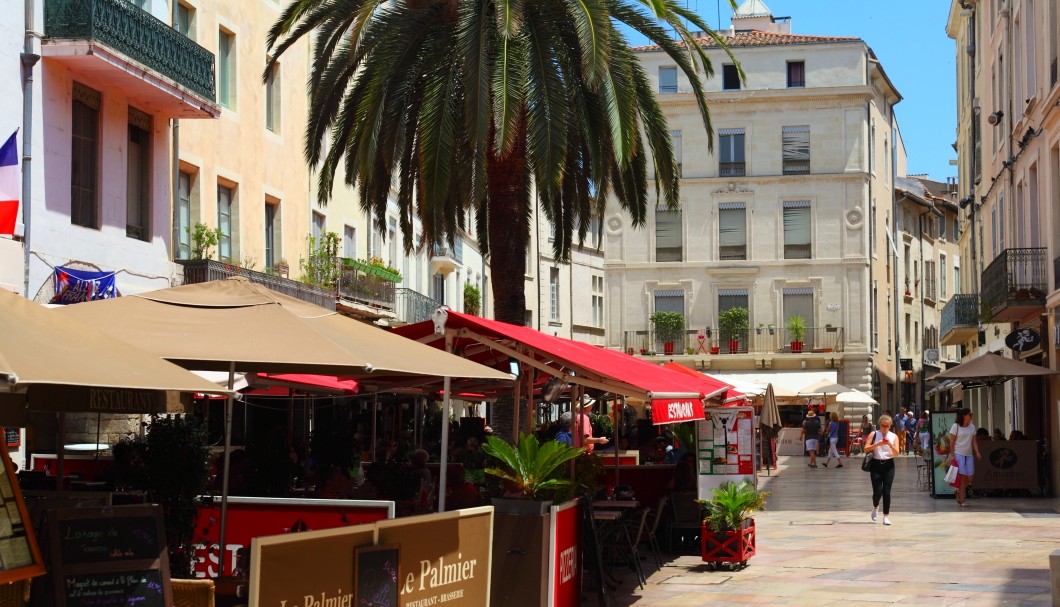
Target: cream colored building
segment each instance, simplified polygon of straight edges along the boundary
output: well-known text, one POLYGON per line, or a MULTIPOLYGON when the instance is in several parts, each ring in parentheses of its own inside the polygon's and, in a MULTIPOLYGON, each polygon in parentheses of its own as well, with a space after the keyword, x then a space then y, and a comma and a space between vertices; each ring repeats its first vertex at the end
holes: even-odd
POLYGON ((789 19, 774 19, 762 2, 750 0, 733 17, 733 29, 722 32, 747 77, 740 83, 727 56, 708 39, 702 41, 716 68, 716 76, 704 84, 716 134, 712 153, 688 84, 666 54, 651 46, 636 49, 650 77, 654 79, 682 162, 681 209, 654 211, 643 229, 633 230, 629 216, 612 204, 604 219, 608 346, 630 351, 662 354, 664 345, 651 338, 649 316, 657 310, 684 313, 688 335, 669 358, 715 373, 773 374, 782 383, 805 385, 822 375, 875 395, 884 409, 895 406, 896 355, 885 310, 892 314, 885 230, 890 227, 895 171, 904 171, 905 160, 892 107, 902 99, 862 39, 793 35, 789 19), (727 336, 719 335, 718 313, 733 306, 748 307, 751 329, 737 338, 731 355, 727 336), (791 315, 802 315, 810 326, 800 345, 786 326, 791 315))
MULTIPOLYGON (((1058 67, 1060 52, 1060 8, 1056 3, 1027 0, 953 0, 946 31, 956 42, 958 100, 957 138, 960 163, 960 205, 971 230, 965 244, 973 266, 968 274, 967 295, 975 298, 980 314, 965 314, 946 338, 963 346, 967 359, 989 351, 1060 371, 1056 356, 1060 347, 1057 316, 1060 305, 1060 127, 1058 67), (1031 329, 1041 337, 1041 342, 1015 352, 1006 345, 1006 337, 1016 330, 1031 329)), ((990 423, 1006 432, 1015 429, 1055 445, 1060 437, 1060 379, 1016 379, 995 388, 995 410, 987 411, 985 389, 964 392, 964 404, 972 407, 981 425, 990 423)), ((1060 452, 1051 448, 1052 488, 1060 481, 1060 452)))

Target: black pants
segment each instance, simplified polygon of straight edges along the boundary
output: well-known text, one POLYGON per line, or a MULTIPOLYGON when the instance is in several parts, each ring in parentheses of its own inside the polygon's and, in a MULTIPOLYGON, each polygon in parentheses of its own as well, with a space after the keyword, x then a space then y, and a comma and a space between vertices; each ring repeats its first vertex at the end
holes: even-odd
POLYGON ((893 459, 883 460, 878 460, 874 459, 871 461, 870 476, 873 489, 873 507, 879 507, 882 496, 883 512, 885 516, 889 514, 891 499, 891 489, 895 474, 895 465, 893 459))

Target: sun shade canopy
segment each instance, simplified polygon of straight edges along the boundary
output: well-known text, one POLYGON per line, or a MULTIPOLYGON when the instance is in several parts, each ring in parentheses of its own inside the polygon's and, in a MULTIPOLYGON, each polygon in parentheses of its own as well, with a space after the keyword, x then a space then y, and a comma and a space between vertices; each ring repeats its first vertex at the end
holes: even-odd
POLYGON ((549 375, 560 377, 571 383, 651 403, 654 423, 670 423, 704 418, 702 399, 718 399, 731 392, 732 386, 705 376, 700 379, 675 372, 616 351, 546 334, 530 328, 448 311, 443 334, 435 334, 435 321, 427 321, 395 329, 394 333, 443 349, 447 337, 452 340, 454 352, 487 365, 507 368, 511 359, 519 360, 549 375))
POLYGON ((1057 374, 1057 371, 1033 365, 991 353, 987 353, 959 365, 941 372, 927 379, 928 381, 959 380, 967 387, 988 386, 1004 382, 1017 377, 1044 376, 1057 374))

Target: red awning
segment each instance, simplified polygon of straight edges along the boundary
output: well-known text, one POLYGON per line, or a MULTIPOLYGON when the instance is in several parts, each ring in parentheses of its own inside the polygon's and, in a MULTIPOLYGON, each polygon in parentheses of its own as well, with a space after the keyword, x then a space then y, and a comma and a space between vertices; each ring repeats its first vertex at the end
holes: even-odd
POLYGON ((653 399, 651 403, 652 420, 654 425, 674 423, 704 419, 705 415, 702 400, 692 399, 653 399))
MULTIPOLYGON (((337 376, 306 374, 269 374, 259 373, 254 375, 250 382, 255 388, 261 387, 272 388, 286 388, 306 392, 314 392, 340 395, 345 394, 354 394, 358 392, 360 386, 356 380, 340 380, 337 376)), ((263 392, 251 392, 251 394, 277 394, 270 389, 263 392)))
MULTIPOLYGON (((665 423, 704 419, 701 401, 697 407, 670 407, 671 404, 718 397, 733 389, 729 385, 712 378, 694 378, 617 351, 546 334, 531 328, 449 311, 445 329, 457 331, 453 343, 455 353, 493 367, 506 369, 511 355, 520 348, 525 348, 519 354, 531 356, 538 365, 547 364, 549 368, 573 373, 572 382, 584 377, 583 385, 650 402, 653 407, 653 418, 656 402, 667 412, 665 423)), ((394 329, 396 333, 440 348, 444 347, 444 336, 435 336, 433 320, 394 329)))

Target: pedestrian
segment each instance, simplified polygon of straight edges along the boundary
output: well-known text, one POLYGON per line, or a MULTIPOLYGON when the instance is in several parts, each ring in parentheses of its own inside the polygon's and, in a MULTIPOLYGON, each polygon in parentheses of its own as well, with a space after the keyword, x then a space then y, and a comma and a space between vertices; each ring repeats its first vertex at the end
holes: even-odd
POLYGON ((879 509, 882 500, 884 525, 891 525, 889 514, 891 503, 891 487, 893 483, 895 472, 894 458, 899 454, 899 437, 891 431, 892 417, 885 415, 879 419, 879 430, 873 433, 865 447, 865 452, 871 452, 872 456, 870 463, 870 476, 873 492, 873 508, 871 512, 871 520, 876 521, 878 517, 879 509))
POLYGON ((829 444, 827 460, 822 464, 826 469, 833 456, 837 462, 836 468, 843 467, 837 448, 840 426, 837 412, 831 412, 827 430, 827 439, 829 444))
POLYGON ((992 439, 996 441, 1002 441, 1006 440, 1005 436, 1000 428, 995 428, 993 432, 992 439))
POLYGON ((560 442, 569 446, 573 446, 573 437, 571 433, 571 427, 573 420, 571 412, 564 412, 559 417, 558 423, 559 429, 555 436, 554 440, 560 442))
POLYGON ((915 415, 911 409, 907 414, 906 427, 907 434, 906 449, 906 453, 914 452, 917 441, 916 432, 917 420, 915 415))
POLYGON ((861 437, 863 441, 867 439, 870 434, 874 431, 874 426, 869 419, 868 415, 863 415, 861 423, 861 437))
POLYGON ((893 428, 898 437, 898 445, 899 455, 905 452, 907 435, 906 430, 906 426, 908 417, 906 407, 901 407, 895 419, 893 420, 894 424, 893 428))
POLYGON ((810 408, 806 413, 806 417, 802 425, 802 430, 799 437, 804 441, 805 449, 809 452, 810 460, 809 467, 813 468, 817 468, 817 453, 819 445, 818 437, 821 431, 821 424, 814 409, 810 408))
POLYGON ((957 503, 963 507, 967 507, 966 496, 966 488, 970 483, 974 474, 975 468, 974 458, 979 460, 980 454, 977 440, 975 440, 976 428, 972 421, 971 409, 963 408, 957 411, 956 420, 950 429, 951 458, 950 465, 957 466, 959 479, 956 494, 957 503))
POLYGON ((921 453, 927 458, 930 451, 931 443, 931 430, 930 425, 929 414, 926 410, 921 413, 920 419, 917 424, 917 430, 921 453))
POLYGON ((580 405, 577 409, 577 416, 574 423, 574 428, 578 431, 574 436, 574 446, 579 447, 584 447, 587 453, 592 454, 596 445, 606 445, 610 440, 606 437, 594 437, 590 416, 592 406, 595 404, 596 400, 587 394, 582 396, 580 405))

